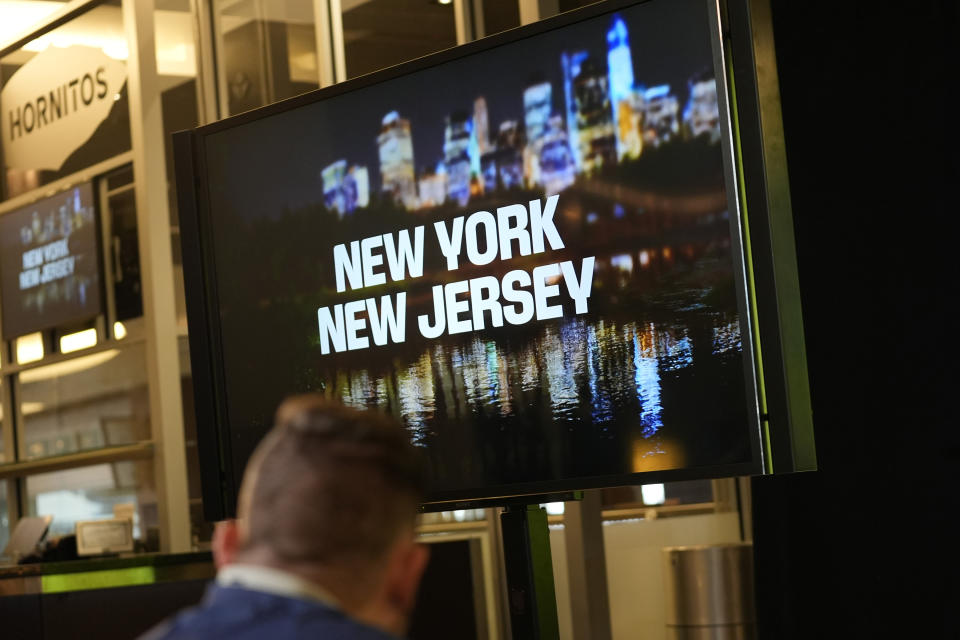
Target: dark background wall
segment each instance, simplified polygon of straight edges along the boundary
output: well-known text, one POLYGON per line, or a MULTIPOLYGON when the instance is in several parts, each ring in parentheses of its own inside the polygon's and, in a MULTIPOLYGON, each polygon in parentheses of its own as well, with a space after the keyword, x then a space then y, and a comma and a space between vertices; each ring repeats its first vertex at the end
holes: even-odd
POLYGON ((817 473, 754 479, 753 486, 760 637, 781 639, 823 637, 958 637, 960 633, 960 529, 953 523, 960 513, 960 423, 957 419, 957 324, 954 313, 959 244, 952 230, 960 213, 960 175, 957 144, 960 122, 957 1, 885 3, 771 0, 797 241, 819 465, 817 473))

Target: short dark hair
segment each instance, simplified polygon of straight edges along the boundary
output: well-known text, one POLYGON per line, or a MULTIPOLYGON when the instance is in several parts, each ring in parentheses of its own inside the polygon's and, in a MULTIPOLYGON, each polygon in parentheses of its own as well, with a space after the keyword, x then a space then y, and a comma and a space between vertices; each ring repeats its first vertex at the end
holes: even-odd
POLYGON ((300 395, 286 399, 277 410, 275 427, 262 442, 252 458, 244 483, 253 483, 244 490, 249 493, 246 548, 265 547, 281 562, 344 566, 379 560, 404 529, 415 525, 416 508, 422 498, 423 478, 419 455, 404 428, 385 414, 372 410, 353 409, 318 395, 300 395))

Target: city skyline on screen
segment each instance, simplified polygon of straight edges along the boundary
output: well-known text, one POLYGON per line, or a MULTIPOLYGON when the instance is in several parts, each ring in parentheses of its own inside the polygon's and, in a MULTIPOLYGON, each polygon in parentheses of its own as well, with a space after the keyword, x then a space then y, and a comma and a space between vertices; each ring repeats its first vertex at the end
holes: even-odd
POLYGON ((643 3, 216 131, 204 138, 227 400, 235 470, 241 469, 281 398, 294 390, 332 395, 351 405, 385 411, 404 423, 426 456, 431 495, 475 494, 494 487, 702 467, 754 464, 749 369, 745 363, 736 237, 736 208, 727 192, 719 106, 706 8, 694 0, 643 3))
POLYGON ((691 2, 653 2, 537 35, 537 47, 527 47, 521 56, 514 53, 524 40, 352 91, 348 96, 335 96, 288 112, 287 117, 300 132, 296 139, 283 141, 259 133, 257 124, 232 133, 231 137, 255 136, 264 155, 289 155, 311 159, 295 167, 261 166, 259 176, 275 186, 269 194, 226 194, 236 214, 246 217, 273 216, 308 204, 323 203, 344 212, 383 197, 385 183, 399 185, 397 165, 405 162, 410 189, 394 197, 408 210, 440 205, 430 193, 441 193, 461 206, 491 183, 547 186, 547 192, 557 193, 572 180, 570 174, 591 173, 599 163, 585 158, 581 147, 595 139, 601 148, 591 154, 602 161, 609 145, 615 148, 613 164, 682 135, 707 135, 715 140, 721 134, 706 13, 691 2), (601 108, 577 105, 574 85, 581 74, 597 95, 609 103, 601 108), (543 184, 539 164, 554 165, 552 184, 543 184), (662 23, 687 22, 691 28, 680 33, 662 29, 662 23), (639 143, 626 148, 624 128, 636 130, 639 143), (707 107, 710 123, 690 122, 707 107), (512 181, 509 163, 511 152, 519 156, 512 181), (577 115, 593 118, 589 127, 578 127, 577 115), (392 162, 384 162, 384 146, 392 146, 392 162), (350 206, 341 192, 348 191, 356 201, 350 206), (497 165, 496 177, 491 181, 490 165, 497 165), (477 120, 485 121, 484 131, 478 133, 477 120))

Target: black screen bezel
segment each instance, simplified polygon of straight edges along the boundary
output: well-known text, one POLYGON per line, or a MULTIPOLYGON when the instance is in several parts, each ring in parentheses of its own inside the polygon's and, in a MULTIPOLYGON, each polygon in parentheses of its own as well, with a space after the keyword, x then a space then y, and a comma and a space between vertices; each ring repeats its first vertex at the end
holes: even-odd
MULTIPOLYGON (((518 28, 237 115, 175 136, 175 154, 191 355, 205 514, 213 521, 235 513, 241 470, 233 469, 219 322, 216 269, 212 248, 215 236, 210 214, 205 147, 206 136, 353 91, 632 6, 663 0, 609 0, 518 28)), ((585 477, 567 480, 491 486, 474 490, 437 492, 425 497, 428 510, 467 504, 500 504, 521 495, 542 495, 597 488, 672 481, 763 474, 765 467, 758 389, 758 374, 755 367, 753 319, 748 302, 751 292, 745 273, 745 246, 728 103, 730 99, 721 28, 720 8, 716 1, 704 0, 704 9, 709 15, 714 63, 720 100, 725 182, 731 207, 738 215, 731 215, 731 234, 743 349, 751 455, 748 462, 635 473, 585 477)))

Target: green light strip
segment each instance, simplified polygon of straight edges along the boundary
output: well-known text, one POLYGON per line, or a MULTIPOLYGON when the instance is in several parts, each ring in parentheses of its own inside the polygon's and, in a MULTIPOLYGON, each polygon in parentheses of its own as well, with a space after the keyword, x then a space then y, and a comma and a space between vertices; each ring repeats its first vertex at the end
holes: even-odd
POLYGON ((61 593, 65 592, 147 584, 153 584, 156 580, 154 566, 142 566, 119 569, 47 575, 41 576, 43 593, 61 593))
MULTIPOLYGON (((731 95, 732 124, 736 155, 735 161, 742 221, 744 233, 744 248, 746 267, 747 295, 753 321, 752 328, 759 401, 761 415, 767 415, 767 404, 765 390, 763 362, 759 330, 759 317, 754 285, 754 268, 753 264, 748 210, 745 192, 745 181, 742 162, 742 149, 739 125, 737 98, 730 48, 726 42, 726 53, 728 81, 731 95)), ((772 447, 768 419, 761 418, 766 459, 766 473, 773 473, 772 447)))

